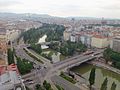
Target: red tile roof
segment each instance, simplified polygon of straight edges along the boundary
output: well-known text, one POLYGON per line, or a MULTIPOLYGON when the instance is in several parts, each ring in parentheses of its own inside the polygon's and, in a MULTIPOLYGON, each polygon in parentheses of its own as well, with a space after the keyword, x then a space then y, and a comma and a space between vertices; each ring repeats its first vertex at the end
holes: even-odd
POLYGON ((17 66, 14 64, 12 64, 8 66, 0 66, 0 75, 1 75, 8 71, 16 71, 17 74, 19 74, 19 72, 17 66))
POLYGON ((6 71, 6 67, 5 66, 1 66, 0 69, 0 75, 4 74, 6 71))

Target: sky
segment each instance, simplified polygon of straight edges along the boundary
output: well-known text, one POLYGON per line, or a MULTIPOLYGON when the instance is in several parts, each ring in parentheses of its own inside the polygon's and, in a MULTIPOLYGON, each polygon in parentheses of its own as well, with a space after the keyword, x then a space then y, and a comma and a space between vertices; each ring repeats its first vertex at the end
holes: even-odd
POLYGON ((29 13, 44 14, 48 14, 53 16, 66 17, 72 16, 85 17, 92 17, 103 18, 101 17, 108 18, 120 18, 120 0, 0 0, 0 12, 4 12, 21 13, 29 13))

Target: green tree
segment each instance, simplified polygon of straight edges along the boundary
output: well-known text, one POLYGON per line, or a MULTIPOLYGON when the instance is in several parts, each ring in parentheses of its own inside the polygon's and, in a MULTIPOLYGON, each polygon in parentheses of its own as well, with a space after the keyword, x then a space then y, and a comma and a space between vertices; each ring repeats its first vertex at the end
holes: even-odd
POLYGON ((103 52, 103 56, 107 64, 108 62, 109 61, 111 60, 109 51, 108 50, 110 49, 107 49, 103 52))
POLYGON ((26 43, 37 43, 40 37, 41 37, 46 34, 47 36, 46 42, 47 40, 48 42, 51 41, 55 40, 53 41, 57 40, 57 41, 61 40, 62 35, 63 37, 63 32, 65 29, 65 27, 61 25, 51 24, 45 24, 45 23, 41 26, 43 27, 36 28, 38 29, 33 28, 27 31, 22 34, 23 38, 26 43))
POLYGON ((118 86, 114 83, 116 82, 113 82, 111 88, 111 90, 116 90, 116 86, 118 86))
POLYGON ((32 63, 25 59, 20 59, 22 58, 17 57, 17 65, 19 72, 23 75, 30 72, 33 68, 33 63, 32 63))
POLYGON ((44 88, 47 90, 53 90, 51 87, 50 83, 49 83, 45 80, 43 83, 44 88))
POLYGON ((93 68, 92 69, 90 73, 89 80, 90 86, 90 90, 91 90, 92 86, 95 82, 95 70, 97 69, 93 68))
POLYGON ((112 61, 112 66, 114 66, 116 68, 120 69, 120 53, 116 52, 115 53, 112 49, 108 48, 104 51, 103 56, 105 59, 107 64, 108 61, 112 61))
POLYGON ((108 80, 109 79, 105 78, 101 86, 100 90, 107 90, 107 86, 108 80))
POLYGON ((14 60, 14 51, 13 51, 9 48, 7 52, 8 58, 8 63, 9 65, 15 63, 14 60))
POLYGON ((38 45, 32 44, 31 43, 30 49, 31 49, 40 54, 41 54, 42 51, 41 46, 42 45, 36 44, 38 45))
POLYGON ((77 49, 79 52, 83 52, 87 50, 87 47, 83 44, 80 42, 81 43, 77 43, 77 49))
POLYGON ((25 86, 26 90, 32 90, 27 86, 25 86))
POLYGON ((44 89, 40 84, 36 84, 35 86, 35 90, 44 90, 44 89))

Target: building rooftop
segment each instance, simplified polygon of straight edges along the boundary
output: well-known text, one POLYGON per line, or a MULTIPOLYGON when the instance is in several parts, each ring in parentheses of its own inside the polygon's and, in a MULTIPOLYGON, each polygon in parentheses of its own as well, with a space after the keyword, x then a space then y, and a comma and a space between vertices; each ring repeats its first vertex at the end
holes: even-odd
POLYGON ((19 86, 23 86, 22 80, 20 76, 16 65, 14 64, 10 64, 12 65, 4 66, 0 66, 0 90, 12 90, 16 87, 19 86))
POLYGON ((107 38, 107 37, 100 35, 94 35, 95 39, 96 38, 104 39, 107 38))
POLYGON ((6 31, 8 31, 4 28, 0 28, 0 34, 6 34, 6 31))
POLYGON ((0 66, 0 75, 1 75, 9 71, 16 71, 17 74, 19 74, 19 72, 17 66, 14 64, 10 64, 12 65, 4 66, 0 66))

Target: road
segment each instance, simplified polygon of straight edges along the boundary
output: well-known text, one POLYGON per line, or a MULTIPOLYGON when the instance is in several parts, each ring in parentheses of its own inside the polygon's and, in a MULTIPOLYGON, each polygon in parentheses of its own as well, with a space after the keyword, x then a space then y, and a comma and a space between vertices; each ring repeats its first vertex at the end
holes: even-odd
MULTIPOLYGON (((42 57, 33 51, 31 49, 30 52, 34 53, 34 55, 42 60, 45 64, 46 66, 47 64, 47 67, 43 67, 45 66, 39 62, 31 57, 27 54, 26 53, 23 49, 24 48, 27 46, 24 44, 20 44, 22 45, 18 45, 15 49, 16 49, 16 55, 22 58, 23 60, 24 58, 30 61, 35 63, 37 68, 37 66, 41 66, 41 68, 39 69, 35 68, 35 70, 33 70, 33 72, 23 77, 24 78, 32 78, 30 79, 34 80, 35 83, 39 83, 37 82, 43 83, 44 80, 46 80, 50 81, 51 79, 53 80, 55 79, 55 81, 57 77, 55 75, 59 75, 59 74, 61 71, 62 70, 67 69, 65 68, 70 68, 72 66, 78 65, 82 63, 92 59, 96 57, 95 56, 89 55, 78 55, 67 59, 63 61, 62 61, 52 64, 46 59, 42 57), (53 78, 54 76, 56 77, 54 78, 53 78)), ((64 85, 68 88, 65 90, 70 90, 69 87, 66 86, 67 85, 65 81, 58 82, 57 80, 57 82, 58 84, 62 82, 64 85)), ((72 90, 76 90, 78 89, 74 89, 72 90)))
POLYGON ((42 64, 28 55, 23 49, 24 46, 17 45, 19 46, 15 47, 15 49, 16 55, 22 59, 26 59, 30 61, 30 62, 34 62, 36 64, 42 65, 42 64))
POLYGON ((81 89, 77 87, 73 84, 59 76, 55 75, 56 76, 51 77, 51 79, 55 84, 59 85, 63 88, 65 89, 63 90, 81 90, 81 89))
POLYGON ((34 51, 30 49, 29 48, 30 53, 32 53, 35 57, 39 58, 43 63, 44 61, 44 65, 48 67, 50 70, 51 66, 52 68, 53 66, 50 61, 49 59, 48 61, 48 59, 41 56, 37 53, 34 51))
MULTIPOLYGON (((16 46, 14 46, 16 54, 16 56, 20 57, 21 59, 25 59, 31 62, 33 62, 35 70, 34 68, 32 71, 32 72, 26 75, 24 75, 21 77, 25 80, 29 80, 27 79, 33 80, 33 82, 37 84, 37 83, 41 83, 42 77, 44 77, 49 69, 42 67, 45 66, 33 58, 28 55, 23 49, 23 48, 27 46, 23 43, 21 44, 20 44, 16 46)), ((34 85, 29 84, 25 83, 27 86, 34 87, 34 85)))

